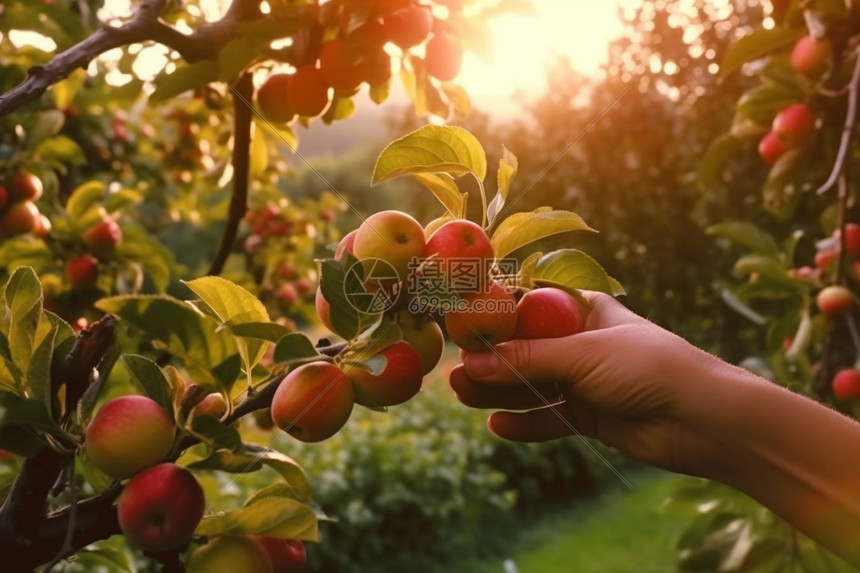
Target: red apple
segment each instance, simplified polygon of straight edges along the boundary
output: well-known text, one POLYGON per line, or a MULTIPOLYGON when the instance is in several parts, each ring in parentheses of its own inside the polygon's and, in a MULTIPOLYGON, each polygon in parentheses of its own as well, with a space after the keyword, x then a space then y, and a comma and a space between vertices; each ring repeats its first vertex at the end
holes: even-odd
POLYGON ((113 249, 122 242, 123 234, 119 224, 111 217, 105 216, 100 222, 94 225, 83 232, 82 238, 85 244, 94 249, 113 249))
POLYGON ((469 220, 457 219, 443 224, 428 238, 424 254, 425 258, 432 258, 437 266, 442 278, 448 282, 452 288, 461 292, 478 292, 484 287, 494 255, 492 245, 486 233, 480 226, 469 220))
POLYGON ((339 243, 334 255, 334 260, 339 261, 343 258, 344 252, 354 256, 354 245, 355 239, 358 229, 355 229, 346 234, 339 243))
POLYGON ((421 43, 428 37, 433 25, 433 18, 429 8, 425 6, 414 5, 405 9, 395 11, 384 16, 383 21, 384 32, 390 41, 402 49, 408 49, 421 43))
POLYGON ((334 329, 331 320, 331 307, 324 297, 320 286, 319 288, 318 286, 315 297, 315 305, 318 316, 323 325, 334 333, 334 329))
POLYGON ((409 215, 399 211, 390 210, 376 213, 367 218, 357 229, 353 247, 355 257, 362 261, 367 279, 374 280, 380 279, 384 282, 395 282, 408 276, 413 266, 417 266, 424 252, 425 244, 423 229, 419 223, 409 215), (392 270, 398 277, 389 277, 388 272, 392 270), (378 261, 386 261, 390 268, 378 261))
POLYGON ((13 203, 7 207, 6 211, 0 215, 0 236, 5 236, 7 237, 31 232, 35 228, 38 223, 40 212, 34 203, 30 201, 19 201, 13 203))
POLYGON ((329 101, 328 86, 322 77, 319 69, 311 65, 299 67, 293 75, 289 83, 287 94, 287 100, 291 109, 300 116, 315 117, 321 114, 327 106, 329 101))
POLYGON ((264 82, 257 91, 257 101, 263 116, 270 121, 277 123, 284 123, 290 121, 295 116, 295 112, 290 105, 287 96, 289 90, 289 86, 292 76, 287 74, 271 74, 264 82))
POLYGON ((280 538, 258 535, 260 536, 251 536, 265 549, 272 564, 272 569, 273 573, 298 573, 303 570, 306 563, 306 550, 302 540, 288 540, 280 538))
POLYGON ((806 35, 798 40, 793 49, 790 58, 790 62, 793 69, 800 73, 812 76, 818 75, 824 71, 832 54, 833 49, 831 40, 824 38, 819 40, 810 35, 806 35))
POLYGON ((760 141, 758 147, 758 152, 762 160, 768 164, 773 165, 786 152, 788 148, 784 142, 772 131, 766 134, 760 141))
POLYGON ((396 319, 403 333, 403 339, 417 351, 421 360, 422 368, 422 374, 427 374, 433 370, 438 363, 444 350, 444 337, 440 327, 431 317, 415 315, 405 310, 397 311, 396 319))
POLYGON ((0 184, 0 210, 6 207, 9 201, 9 193, 7 189, 4 185, 0 184))
POLYGON ((13 186, 13 197, 19 201, 36 201, 43 195, 43 188, 42 181, 36 176, 30 172, 22 171, 15 175, 13 186))
POLYGON ((853 369, 843 369, 836 374, 832 381, 832 389, 834 396, 843 401, 851 401, 860 400, 860 371, 853 369))
POLYGON ((523 339, 556 338, 580 333, 584 324, 584 319, 582 310, 575 298, 565 291, 555 288, 540 288, 528 292, 522 297, 517 305, 517 323, 514 338, 523 339))
POLYGON ((206 544, 199 547, 191 554, 186 569, 187 573, 275 573, 269 556, 264 546, 250 536, 219 536, 212 539, 206 544))
POLYGON ((310 280, 306 277, 301 277, 294 283, 297 293, 302 296, 308 293, 312 290, 313 286, 310 280))
POLYGON ((194 412, 196 416, 202 416, 207 415, 219 420, 227 413, 228 405, 223 395, 217 392, 209 394, 194 407, 194 412))
MULTIPOLYGON (((860 224, 851 222, 846 224, 844 227, 845 233, 845 238, 844 242, 846 254, 852 258, 860 258, 860 224)), ((834 232, 833 236, 837 241, 841 241, 841 234, 839 228, 834 232)))
POLYGON ((179 548, 190 540, 204 513, 205 507, 205 496, 202 488, 191 472, 173 463, 164 463, 149 468, 134 476, 125 487, 119 501, 117 512, 120 529, 130 542, 145 551, 158 552, 179 548))
POLYGON ((278 291, 277 295, 278 299, 283 306, 283 307, 288 308, 294 304, 298 300, 299 296, 296 287, 290 283, 286 283, 278 291))
POLYGON ((835 316, 845 314, 851 312, 854 308, 855 304, 853 295, 850 290, 843 286, 839 285, 832 285, 826 287, 819 292, 816 300, 818 306, 822 313, 831 316, 835 316))
POLYGON ((343 427, 350 417, 354 402, 354 391, 349 379, 339 367, 330 363, 320 361, 303 365, 289 372, 280 384, 273 397, 271 409, 273 422, 283 430, 303 442, 319 442, 332 436, 343 427))
POLYGON ((35 236, 41 238, 46 238, 50 235, 52 228, 52 224, 49 218, 45 214, 40 214, 34 227, 31 232, 35 236))
POLYGON ((458 36, 451 33, 444 32, 435 34, 428 43, 426 49, 425 63, 428 74, 442 81, 450 81, 456 78, 460 71, 462 64, 463 50, 462 42, 458 36))
POLYGON ((512 339, 516 331, 517 317, 516 300, 508 290, 493 280, 488 289, 478 293, 461 294, 457 309, 445 312, 445 323, 449 338, 460 348, 469 352, 485 350, 490 346, 512 339))
POLYGON ((822 272, 830 272, 833 268, 834 264, 838 257, 838 252, 833 249, 825 249, 816 253, 815 258, 815 266, 822 272))
POLYGON ((322 46, 319 58, 320 66, 320 73, 325 83, 332 87, 337 94, 352 94, 367 77, 367 64, 365 60, 357 61, 352 54, 348 53, 342 38, 325 42, 322 46))
POLYGON ((69 260, 66 265, 65 270, 66 277, 71 284, 73 288, 82 289, 93 288, 96 284, 99 273, 99 263, 97 259, 90 255, 80 255, 69 260))
POLYGON ((772 127, 773 132, 789 145, 797 145, 810 137, 814 130, 815 126, 815 116, 812 110, 806 104, 800 103, 796 103, 788 106, 782 110, 775 116, 772 127))
POLYGON ((415 396, 420 391, 423 374, 422 361, 416 350, 408 343, 402 340, 382 350, 379 354, 387 360, 383 371, 378 376, 359 366, 349 365, 344 368, 345 373, 353 383, 356 403, 370 407, 380 407, 391 406, 403 403, 415 396))
POLYGON ((162 407, 148 397, 136 395, 128 395, 115 398, 107 402, 98 411, 86 430, 85 447, 88 458, 95 466, 108 475, 117 479, 130 477, 140 471, 161 462, 168 455, 174 440, 174 424, 162 407))

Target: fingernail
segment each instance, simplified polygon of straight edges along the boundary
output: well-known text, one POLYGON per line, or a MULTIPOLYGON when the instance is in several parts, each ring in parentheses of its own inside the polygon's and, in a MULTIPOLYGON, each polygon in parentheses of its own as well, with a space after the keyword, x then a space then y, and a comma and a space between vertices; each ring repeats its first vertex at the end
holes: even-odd
POLYGON ((497 355, 493 352, 481 352, 479 353, 469 353, 466 357, 464 364, 466 370, 470 377, 479 378, 485 378, 491 376, 499 370, 499 360, 497 355))

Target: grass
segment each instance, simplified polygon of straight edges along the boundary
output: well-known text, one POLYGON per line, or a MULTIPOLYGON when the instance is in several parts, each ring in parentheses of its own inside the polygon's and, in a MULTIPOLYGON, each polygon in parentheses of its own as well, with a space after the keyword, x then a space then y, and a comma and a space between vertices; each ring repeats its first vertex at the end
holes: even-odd
POLYGON ((621 484, 592 499, 559 509, 523 524, 523 530, 515 543, 511 545, 510 555, 496 560, 467 564, 452 570, 458 573, 504 573, 504 559, 512 559, 518 573, 568 573, 572 571, 584 571, 602 573, 628 573, 633 570, 639 573, 663 572, 674 569, 675 552, 673 544, 686 523, 684 519, 658 514, 659 503, 673 490, 678 479, 676 475, 656 470, 645 470, 626 477, 636 489, 630 490, 621 484))

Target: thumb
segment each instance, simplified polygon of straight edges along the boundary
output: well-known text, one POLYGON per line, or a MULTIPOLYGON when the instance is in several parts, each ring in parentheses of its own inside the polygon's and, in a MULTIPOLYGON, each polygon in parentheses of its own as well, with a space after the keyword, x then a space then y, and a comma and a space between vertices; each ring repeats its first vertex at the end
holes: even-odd
POLYGON ((467 353, 464 360, 465 371, 470 378, 476 382, 492 384, 521 384, 525 381, 532 383, 544 383, 564 380, 572 378, 576 370, 581 369, 582 364, 576 365, 577 359, 590 354, 581 349, 583 339, 588 337, 586 332, 562 338, 531 340, 515 340, 504 343, 486 351, 467 353))

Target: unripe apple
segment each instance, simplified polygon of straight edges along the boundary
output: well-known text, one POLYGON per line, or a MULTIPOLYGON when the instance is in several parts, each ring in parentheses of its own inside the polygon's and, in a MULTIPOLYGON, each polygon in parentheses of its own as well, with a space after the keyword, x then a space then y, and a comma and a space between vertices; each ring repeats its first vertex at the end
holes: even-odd
POLYGON ((34 203, 30 201, 18 201, 9 205, 6 211, 0 217, 0 236, 5 236, 7 237, 31 232, 37 226, 40 213, 38 209, 34 203))
POLYGON ((843 286, 839 285, 832 285, 826 287, 819 292, 817 296, 817 304, 822 313, 831 316, 835 316, 845 314, 851 312, 854 307, 854 300, 853 295, 850 290, 843 286))
POLYGON ((860 371, 853 369, 843 369, 838 372, 833 379, 831 385, 834 396, 843 401, 849 401, 860 400, 860 371))
POLYGON ((179 548, 190 540, 204 513, 205 507, 205 496, 202 488, 191 472, 173 463, 163 463, 149 468, 135 475, 126 485, 119 500, 117 513, 120 529, 130 542, 145 551, 158 552, 179 548))
POLYGON ((18 201, 37 201, 43 195, 43 185, 41 180, 33 174, 22 170, 15 175, 13 186, 13 197, 18 201))
POLYGON ((758 147, 758 152, 762 160, 768 164, 773 165, 786 152, 788 148, 784 142, 772 131, 766 134, 760 141, 758 147))
POLYGON ((574 297, 562 290, 555 288, 540 288, 525 293, 517 305, 517 323, 514 338, 523 339, 556 338, 576 334, 582 331, 584 320, 582 309, 574 297))
POLYGON ((800 103, 796 103, 788 106, 782 110, 775 116, 772 127, 772 131, 780 138, 789 145, 797 145, 810 137, 814 130, 815 126, 815 116, 811 109, 806 104, 800 103))
POLYGON ((306 563, 306 550, 302 540, 289 540, 267 536, 257 535, 251 537, 256 541, 264 548, 269 557, 273 567, 273 573, 298 573, 302 571, 306 563))
POLYGON ((832 42, 826 38, 819 40, 810 35, 806 35, 798 40, 793 49, 790 58, 790 62, 793 69, 799 73, 814 76, 818 75, 823 72, 833 51, 832 42))
POLYGON ((383 407, 397 405, 408 401, 420 391, 423 374, 422 361, 416 350, 408 343, 402 340, 382 350, 379 354, 387 359, 384 369, 379 375, 374 375, 370 371, 354 365, 347 365, 343 370, 353 383, 356 403, 369 407, 383 407))
POLYGON ((112 218, 106 216, 98 223, 89 228, 82 234, 82 238, 85 244, 94 249, 113 249, 122 242, 123 234, 119 224, 112 218))
POLYGON ((422 368, 422 374, 427 374, 433 370, 438 363, 444 350, 444 337, 440 327, 431 317, 415 315, 405 310, 397 311, 396 319, 403 333, 403 339, 416 350, 421 360, 422 368))
POLYGON ((344 252, 354 256, 354 245, 355 239, 358 229, 354 229, 344 236, 339 243, 334 255, 334 260, 339 261, 343 258, 344 252))
POLYGON ((386 273, 387 269, 380 269, 377 265, 377 260, 383 260, 390 264, 397 276, 397 280, 401 280, 408 276, 411 265, 417 265, 424 252, 425 244, 423 228, 412 216, 399 211, 389 210, 376 213, 367 218, 357 229, 353 247, 355 257, 362 261, 367 276, 373 279, 374 271, 386 273))
POLYGON ((364 60, 358 61, 351 59, 350 54, 346 51, 344 41, 340 39, 325 42, 322 46, 320 54, 320 73, 325 83, 332 87, 337 94, 352 94, 367 77, 367 64, 364 60))
POLYGON ((315 307, 319 318, 323 325, 331 331, 334 332, 334 328, 331 319, 331 307, 324 297, 321 287, 318 287, 315 296, 315 307))
POLYGON ((833 249, 826 249, 817 252, 815 256, 815 266, 822 272, 831 272, 838 257, 838 252, 833 249))
POLYGON ((353 387, 349 379, 339 367, 330 363, 320 361, 303 365, 289 372, 278 387, 273 397, 271 409, 273 422, 281 429, 303 442, 319 442, 332 436, 343 427, 350 417, 354 403, 354 394, 353 387))
POLYGON ((463 47, 460 39, 456 34, 442 32, 434 35, 428 43, 426 49, 425 63, 428 74, 442 81, 451 81, 459 74, 462 63, 463 47))
POLYGON ((383 19, 383 25, 385 33, 389 40, 399 47, 405 50, 422 43, 428 36, 433 26, 433 19, 429 7, 414 5, 413 6, 387 14, 383 19))
POLYGON ((288 98, 289 86, 292 76, 288 74, 279 73, 268 76, 264 82, 257 91, 257 102, 264 117, 270 121, 277 123, 285 123, 293 119, 295 112, 289 103, 288 98))
POLYGON ((455 310, 450 310, 445 313, 445 323, 449 338, 460 348, 469 352, 485 350, 489 347, 511 339, 516 331, 517 317, 516 300, 508 290, 494 280, 489 284, 489 288, 478 293, 469 293, 461 295, 460 306, 455 310))
POLYGON ((71 259, 66 263, 65 272, 67 279, 74 289, 87 289, 95 286, 99 275, 99 263, 97 259, 90 255, 81 255, 71 259))
POLYGON ((128 395, 115 398, 107 402, 98 411, 86 430, 85 449, 89 460, 102 471, 113 478, 122 479, 129 477, 144 469, 161 462, 169 452, 174 440, 174 424, 162 407, 148 397, 136 395, 128 395))
POLYGON ((481 290, 484 286, 489 272, 489 266, 494 257, 493 248, 489 238, 484 230, 474 222, 462 218, 442 224, 428 239, 424 253, 425 258, 433 258, 442 276, 455 290, 474 292, 481 290), (452 261, 470 269, 467 276, 460 276, 452 261))
POLYGON ((327 106, 329 101, 328 86, 321 76, 320 70, 311 65, 298 67, 290 80, 287 95, 289 106, 299 115, 309 117, 315 117, 321 114, 327 106))
POLYGON ((187 573, 274 573, 271 561, 264 547, 250 536, 218 536, 198 548, 191 554, 186 569, 187 573))

